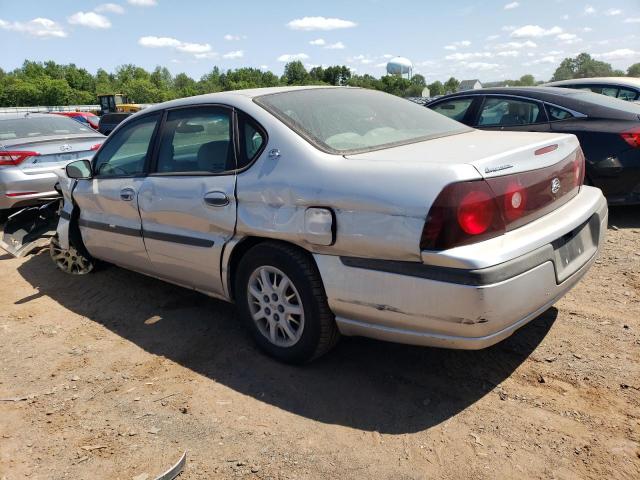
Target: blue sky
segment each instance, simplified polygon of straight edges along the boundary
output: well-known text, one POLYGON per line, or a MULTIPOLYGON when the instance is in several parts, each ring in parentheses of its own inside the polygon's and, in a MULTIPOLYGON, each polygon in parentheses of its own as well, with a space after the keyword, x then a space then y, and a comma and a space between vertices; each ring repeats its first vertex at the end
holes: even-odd
POLYGON ((583 1, 579 0, 458 1, 322 0, 221 2, 214 0, 82 0, 0 0, 0 67, 6 70, 16 68, 26 59, 74 63, 93 72, 100 67, 112 71, 118 64, 133 63, 152 70, 156 65, 166 66, 174 73, 185 72, 197 79, 216 65, 223 69, 247 66, 269 69, 280 74, 287 60, 300 59, 308 66, 346 64, 359 73, 369 73, 380 76, 389 57, 399 55, 409 58, 428 81, 444 80, 452 75, 458 78, 479 78, 484 81, 515 78, 528 72, 543 80, 548 79, 563 58, 585 51, 622 69, 640 60, 640 0, 583 1))

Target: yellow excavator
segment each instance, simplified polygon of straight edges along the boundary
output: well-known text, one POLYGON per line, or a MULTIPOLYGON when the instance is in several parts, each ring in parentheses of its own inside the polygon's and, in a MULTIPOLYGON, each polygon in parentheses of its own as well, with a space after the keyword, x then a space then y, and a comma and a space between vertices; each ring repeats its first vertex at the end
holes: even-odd
POLYGON ((104 115, 106 113, 114 113, 118 112, 123 113, 134 113, 140 111, 142 108, 140 104, 132 103, 126 95, 122 94, 105 94, 103 95, 98 95, 98 97, 100 108, 100 115, 104 115))

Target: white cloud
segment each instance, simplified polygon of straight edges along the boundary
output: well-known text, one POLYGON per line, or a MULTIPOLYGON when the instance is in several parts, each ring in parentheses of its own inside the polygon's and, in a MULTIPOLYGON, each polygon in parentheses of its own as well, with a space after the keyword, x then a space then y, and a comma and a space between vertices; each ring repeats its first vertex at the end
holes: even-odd
POLYGON ((504 9, 507 10, 514 9, 520 6, 519 2, 515 1, 504 5, 504 9))
POLYGON ((498 56, 507 57, 518 57, 520 53, 519 51, 515 50, 510 50, 508 51, 502 51, 497 53, 498 56))
POLYGON ((465 66, 475 70, 493 70, 499 67, 501 65, 493 63, 477 62, 472 62, 470 63, 465 64, 465 66))
POLYGON ((585 27, 581 30, 586 33, 593 31, 594 30, 590 27, 585 27))
POLYGON ((571 44, 578 43, 582 41, 582 39, 577 36, 578 35, 567 33, 563 33, 559 35, 556 38, 566 44, 571 44))
POLYGON ((458 49, 458 48, 467 47, 471 45, 471 42, 467 40, 463 40, 463 41, 454 42, 451 44, 444 47, 445 50, 449 50, 454 51, 458 49))
POLYGON ((517 27, 516 27, 512 25, 507 25, 502 27, 501 26, 501 30, 506 32, 510 32, 514 31, 517 27))
POLYGON ((547 29, 542 28, 538 25, 528 25, 518 28, 511 33, 511 36, 517 38, 535 38, 548 36, 561 34, 563 31, 563 29, 557 26, 547 29))
POLYGON ((269 70, 269 66, 267 65, 260 65, 259 69, 264 70, 269 70))
POLYGON ((539 59, 535 60, 531 62, 533 64, 550 63, 550 64, 557 63, 557 61, 555 57, 553 56, 546 56, 539 59))
POLYGON ((593 6, 589 5, 585 7, 584 12, 585 14, 590 15, 591 15, 596 13, 596 10, 593 6))
POLYGON ((328 45, 323 48, 327 49, 336 50, 344 49, 346 48, 344 44, 340 41, 333 44, 328 45))
POLYGON ((295 54, 286 54, 280 55, 277 59, 277 61, 282 62, 289 62, 297 60, 305 60, 309 58, 308 54, 302 53, 299 53, 295 54))
POLYGON ((456 53, 445 56, 445 60, 457 60, 455 61, 465 60, 473 58, 490 58, 494 55, 488 52, 474 52, 472 53, 456 53))
POLYGON ((94 12, 84 12, 80 11, 75 13, 68 18, 68 22, 71 24, 84 26, 89 28, 98 29, 107 29, 111 27, 111 23, 108 18, 104 16, 94 12))
POLYGON ((197 54, 206 53, 211 51, 211 45, 207 44, 189 43, 184 42, 180 42, 180 44, 176 46, 176 50, 186 53, 197 54))
POLYGON ((14 31, 27 34, 33 36, 43 38, 51 37, 62 38, 68 36, 63 27, 56 22, 47 18, 38 17, 26 22, 10 22, 0 19, 0 28, 5 30, 14 31))
POLYGON ((537 44, 530 40, 525 40, 527 41, 519 42, 515 41, 499 44, 494 47, 498 50, 511 49, 534 48, 537 48, 537 44))
POLYGON ((487 37, 486 38, 487 41, 490 41, 495 40, 501 37, 500 36, 500 35, 495 34, 497 35, 491 35, 487 37))
POLYGON ((562 16, 562 19, 565 20, 569 20, 569 18, 570 18, 568 14, 566 14, 562 16))
POLYGON ((295 30, 311 31, 316 30, 330 30, 356 27, 357 23, 347 20, 336 18, 329 18, 318 16, 316 17, 304 17, 290 21, 287 25, 290 29, 295 30))
POLYGON ((174 38, 170 37, 144 36, 146 37, 139 37, 138 44, 144 47, 151 48, 172 48, 177 51, 194 55, 194 57, 199 59, 206 58, 213 58, 218 55, 213 52, 211 45, 207 43, 203 44, 184 42, 174 38))
POLYGON ((225 41, 237 41, 242 40, 248 38, 244 35, 239 35, 227 34, 223 37, 225 41))
POLYGON ((630 18, 626 18, 623 23, 640 23, 640 17, 628 17, 630 18))
POLYGON ((640 58, 640 51, 636 51, 626 48, 622 49, 619 49, 608 52, 593 55, 594 58, 600 58, 606 60, 631 59, 629 58, 640 58))
POLYGON ((616 16, 622 14, 622 10, 613 8, 611 8, 604 12, 605 15, 608 16, 616 16))
POLYGON ((326 41, 324 40, 325 39, 319 38, 309 42, 310 45, 318 46, 322 46, 326 44, 326 41))
POLYGON ((179 46, 182 42, 174 38, 168 37, 145 36, 138 39, 138 44, 144 47, 154 48, 175 47, 179 46))
POLYGON ((157 0, 127 0, 129 4, 136 6, 147 7, 157 6, 157 0))
POLYGON ((99 13, 105 13, 124 14, 125 10, 122 6, 114 3, 106 3, 104 4, 98 5, 94 10, 99 13))
POLYGON ((232 51, 222 55, 223 58, 228 59, 236 59, 241 58, 245 55, 243 50, 238 50, 236 51, 232 51))
POLYGON ((390 59, 394 57, 393 55, 389 54, 386 54, 382 55, 382 58, 386 59, 390 59))

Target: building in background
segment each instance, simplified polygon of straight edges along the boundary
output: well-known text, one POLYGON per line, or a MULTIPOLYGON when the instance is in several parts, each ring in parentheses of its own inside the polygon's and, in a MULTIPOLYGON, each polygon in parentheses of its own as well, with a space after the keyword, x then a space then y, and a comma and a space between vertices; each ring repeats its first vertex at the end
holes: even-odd
POLYGON ((458 88, 458 92, 472 90, 480 89, 483 88, 482 83, 477 79, 473 79, 471 80, 462 80, 458 88))

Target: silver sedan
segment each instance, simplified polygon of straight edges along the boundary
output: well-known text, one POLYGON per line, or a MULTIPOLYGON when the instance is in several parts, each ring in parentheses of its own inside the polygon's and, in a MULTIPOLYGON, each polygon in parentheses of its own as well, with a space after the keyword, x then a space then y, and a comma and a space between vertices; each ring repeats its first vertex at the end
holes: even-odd
POLYGON ((78 159, 91 158, 105 139, 103 135, 69 118, 55 115, 28 114, 0 114, 0 217, 5 216, 8 209, 35 204, 45 198, 59 195, 53 188, 58 179, 55 172, 63 169, 67 163, 78 159))
POLYGON ((577 283, 594 261, 606 229, 607 206, 600 190, 583 185, 584 157, 573 135, 477 131, 403 99, 364 89, 303 87, 248 90, 187 98, 153 106, 121 123, 91 160, 69 164, 64 208, 50 252, 58 267, 72 274, 89 273, 100 259, 235 303, 243 321, 263 351, 285 362, 306 362, 328 351, 341 335, 357 335, 410 344, 469 349, 483 348, 500 341, 547 309, 577 283))

